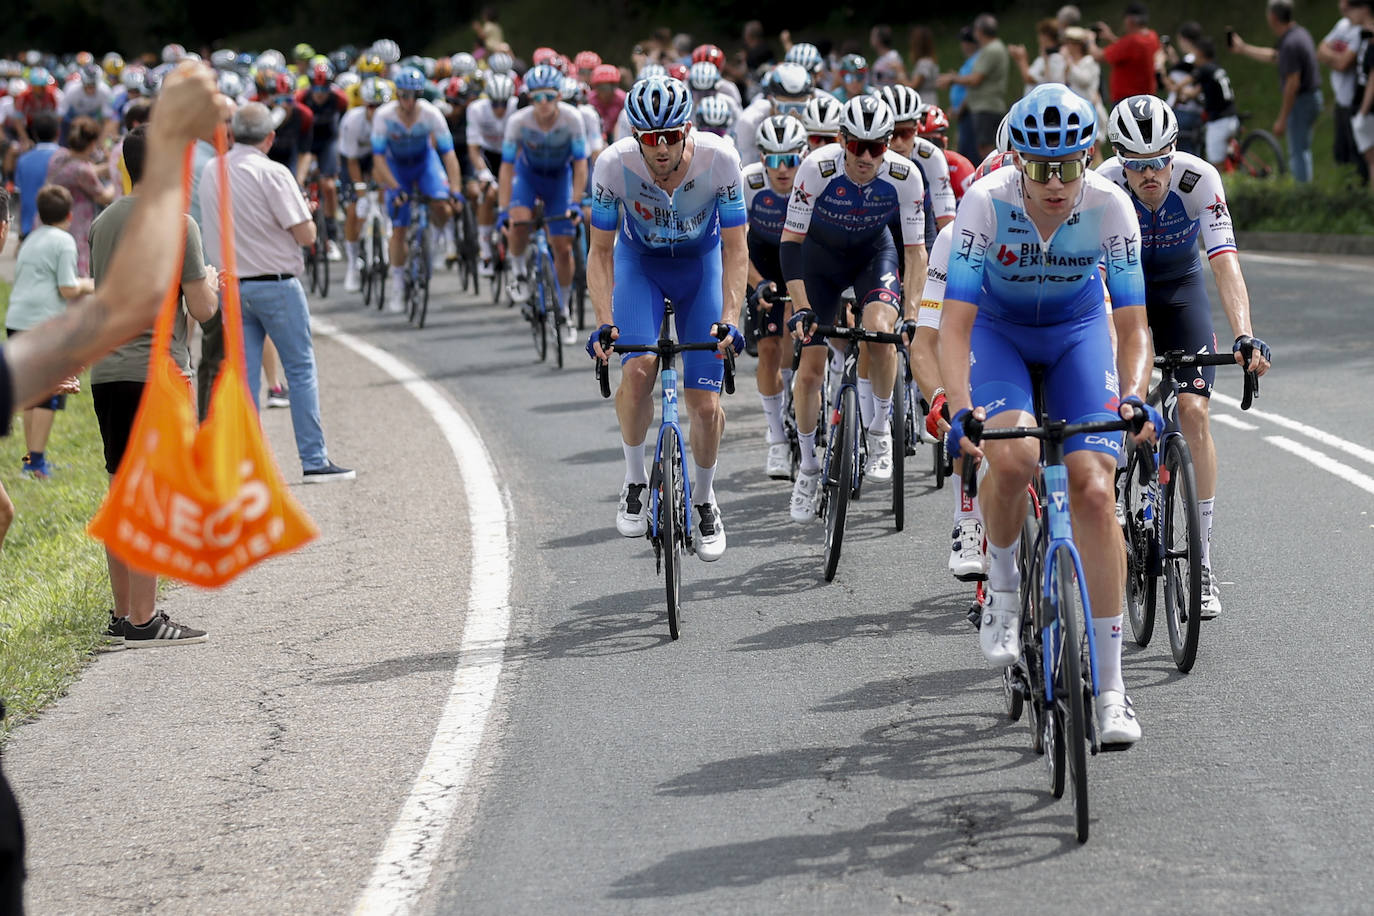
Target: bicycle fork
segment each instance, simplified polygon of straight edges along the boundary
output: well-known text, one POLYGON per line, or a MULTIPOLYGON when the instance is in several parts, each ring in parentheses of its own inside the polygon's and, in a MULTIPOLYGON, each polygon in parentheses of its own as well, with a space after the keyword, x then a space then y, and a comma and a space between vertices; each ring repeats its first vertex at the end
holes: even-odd
MULTIPOLYGON (((1068 474, 1066 465, 1057 464, 1045 467, 1043 472, 1049 504, 1049 539, 1043 573, 1042 607, 1049 609, 1052 616, 1036 623, 1041 627, 1044 698, 1049 707, 1055 702, 1054 680, 1059 667, 1053 661, 1062 636, 1058 620, 1061 607, 1055 552, 1059 544, 1066 543, 1072 548, 1072 531, 1068 505, 1068 474)), ((1099 691, 1097 653, 1089 602, 1084 602, 1084 639, 1087 645, 1092 696, 1096 697, 1099 691)), ((1075 574, 1082 590, 1086 592, 1086 581, 1077 549, 1070 549, 1075 574)), ((1065 647, 1066 651, 1081 651, 1081 647, 1065 647)), ((1077 689, 1077 685, 1070 685, 1069 689, 1077 689)))
MULTIPOLYGON (((662 544, 659 520, 660 491, 662 487, 663 439, 668 429, 675 429, 679 445, 679 453, 683 458, 681 473, 684 502, 684 533, 692 530, 692 487, 685 457, 686 445, 679 422, 677 371, 671 368, 664 368, 661 372, 662 404, 662 418, 656 441, 655 459, 650 477, 650 521, 648 533, 654 545, 656 564, 661 563, 661 551, 670 547, 662 544)), ((670 499, 675 498, 675 494, 663 494, 670 499)), ((685 540, 689 546, 692 540, 688 536, 685 540)))

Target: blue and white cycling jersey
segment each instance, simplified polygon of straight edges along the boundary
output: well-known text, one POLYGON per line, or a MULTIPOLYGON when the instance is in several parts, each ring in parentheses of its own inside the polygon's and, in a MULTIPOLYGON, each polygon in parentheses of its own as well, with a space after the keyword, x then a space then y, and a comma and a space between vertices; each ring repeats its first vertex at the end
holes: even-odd
POLYGON ((619 242, 647 255, 670 257, 695 257, 720 247, 720 229, 742 226, 747 223, 738 154, 728 140, 702 131, 689 134, 695 150, 684 179, 671 195, 656 186, 639 148, 639 141, 631 136, 617 141, 602 152, 594 165, 592 223, 595 229, 619 232, 619 242))
POLYGON ((1072 214, 1044 241, 1025 208, 1021 171, 1003 167, 974 183, 964 195, 953 228, 945 298, 977 304, 982 315, 1021 325, 1040 326, 1064 323, 1104 308, 1097 263, 1103 262, 1114 310, 1146 304, 1140 254, 1140 227, 1128 196, 1102 175, 1088 170, 1072 214))
POLYGON ((1201 261, 1197 249, 1197 241, 1200 234, 1209 260, 1223 253, 1237 251, 1232 223, 1219 174, 1214 166, 1197 156, 1184 152, 1175 152, 1169 191, 1159 209, 1151 210, 1131 193, 1119 158, 1109 159, 1098 168, 1098 173, 1125 190, 1133 202, 1141 231, 1141 254, 1145 276, 1150 283, 1183 279, 1201 271, 1201 261))
POLYGON ((587 159, 587 144, 584 119, 575 107, 563 102, 557 102, 557 114, 553 125, 547 129, 540 127, 536 119, 536 109, 532 107, 519 110, 507 121, 502 146, 502 161, 543 176, 557 175, 570 167, 573 162, 587 159))
POLYGON ((374 115, 372 121, 372 145, 373 153, 401 163, 414 163, 425 158, 431 142, 439 155, 454 151, 454 142, 445 118, 434 105, 422 99, 416 100, 417 114, 415 122, 407 127, 401 120, 398 101, 394 100, 381 106, 374 115))
POLYGON ((888 150, 873 179, 861 186, 846 176, 844 165, 845 148, 837 142, 816 149, 803 161, 796 174, 785 227, 834 253, 874 247, 888 230, 888 225, 894 216, 900 219, 903 239, 906 246, 924 245, 925 231, 923 199, 924 185, 920 172, 903 156, 888 150))

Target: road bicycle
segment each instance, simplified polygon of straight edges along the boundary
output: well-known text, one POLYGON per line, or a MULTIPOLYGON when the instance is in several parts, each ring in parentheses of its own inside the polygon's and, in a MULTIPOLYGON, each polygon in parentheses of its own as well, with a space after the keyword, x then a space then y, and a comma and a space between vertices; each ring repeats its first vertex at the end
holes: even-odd
POLYGON ((376 184, 360 182, 353 186, 358 195, 358 217, 362 224, 357 250, 363 263, 360 269, 360 277, 364 306, 371 305, 375 296, 377 310, 384 308, 389 264, 388 240, 392 229, 382 202, 380 190, 376 184))
MULTIPOLYGON (((1089 836, 1089 801, 1086 767, 1087 754, 1125 748, 1100 743, 1092 701, 1099 693, 1098 664, 1091 609, 1081 558, 1075 544, 1070 517, 1068 470, 1064 463, 1063 443, 1073 436, 1141 429, 1146 419, 1142 410, 1132 418, 1072 424, 1047 418, 1043 409, 1042 372, 1032 368, 1038 426, 988 429, 972 418, 965 421, 965 433, 972 442, 1030 437, 1042 441, 1042 457, 1036 489, 1039 504, 1026 512, 1021 539, 1021 656, 1002 673, 1007 718, 1016 722, 1028 706, 1033 750, 1045 756, 1051 796, 1061 799, 1068 784, 1074 805, 1076 839, 1083 844, 1089 836)), ((977 467, 966 460, 961 474, 965 492, 972 498, 977 492, 977 467)))
POLYGON ((461 291, 470 289, 475 294, 480 293, 478 278, 479 251, 478 230, 475 219, 475 208, 462 194, 455 194, 455 200, 459 202, 455 213, 450 222, 450 229, 452 236, 452 251, 444 257, 447 268, 458 270, 461 291))
MULTIPOLYGON (((691 535, 694 509, 684 449, 685 441, 679 421, 679 389, 675 358, 678 353, 693 351, 713 351, 718 349, 719 340, 681 344, 671 338, 671 322, 674 311, 671 301, 666 299, 658 343, 649 345, 613 345, 612 353, 627 354, 651 353, 657 357, 661 392, 661 415, 649 485, 648 528, 646 534, 653 546, 657 571, 663 572, 670 638, 679 639, 682 620, 681 585, 681 560, 684 553, 694 551, 691 535)), ((724 376, 722 388, 727 395, 734 392, 734 351, 728 347, 724 354, 724 376)), ((611 396, 608 362, 596 360, 596 374, 603 399, 611 396)), ((722 325, 719 339, 723 340, 728 332, 722 325)))
POLYGON ((587 291, 587 262, 589 251, 589 228, 586 219, 578 219, 575 225, 576 232, 573 243, 574 267, 571 296, 569 311, 573 319, 575 328, 587 328, 586 315, 587 291))
POLYGON ((530 325, 536 353, 541 362, 547 358, 549 336, 553 338, 558 369, 564 367, 564 332, 570 325, 563 290, 558 280, 555 259, 548 239, 547 224, 579 219, 579 214, 573 211, 560 215, 546 216, 541 201, 536 203, 531 220, 513 221, 510 226, 529 226, 532 230, 529 241, 531 278, 531 299, 522 306, 524 316, 530 325))
MULTIPOLYGON (((1255 178, 1276 178, 1286 174, 1288 165, 1279 141, 1268 130, 1244 128, 1244 121, 1250 117, 1250 113, 1241 113, 1238 117, 1241 125, 1236 134, 1227 141, 1225 158, 1216 166, 1222 174, 1237 174, 1255 178)), ((1205 151, 1205 124, 1201 124, 1187 132, 1180 131, 1178 147, 1199 150, 1202 156, 1205 151)))
POLYGON ((429 230, 429 208, 432 203, 445 202, 449 198, 434 198, 416 192, 399 194, 395 200, 398 206, 407 202, 411 204, 409 222, 406 232, 406 257, 403 268, 403 301, 409 322, 422 329, 426 321, 433 267, 430 248, 431 242, 429 230))
MULTIPOLYGON (((834 579, 842 549, 849 501, 859 497, 863 481, 866 450, 862 419, 858 406, 857 369, 860 341, 876 344, 891 344, 901 349, 905 339, 899 334, 864 329, 861 323, 862 307, 851 303, 850 310, 855 324, 853 328, 819 324, 810 328, 811 338, 847 340, 841 377, 829 423, 831 431, 824 460, 818 513, 825 517, 824 579, 828 582, 834 579)), ((894 424, 906 425, 905 385, 894 385, 892 414, 894 424)), ((894 435, 894 510, 898 506, 901 483, 895 454, 899 444, 906 442, 903 430, 894 435)))
POLYGON ((314 241, 310 245, 302 246, 310 292, 317 293, 323 298, 327 297, 330 285, 330 262, 328 256, 329 232, 329 221, 322 205, 320 184, 321 178, 318 168, 313 168, 302 190, 316 230, 314 241))
MULTIPOLYGON (((1236 365, 1233 353, 1196 354, 1177 349, 1154 357, 1162 378, 1149 395, 1150 402, 1159 406, 1166 425, 1154 447, 1130 446, 1126 471, 1121 478, 1127 554, 1127 610, 1137 645, 1147 646, 1153 635, 1160 578, 1171 652, 1178 671, 1188 673, 1195 664, 1199 641, 1202 597, 1201 582, 1202 529, 1193 461, 1178 420, 1176 371, 1181 368, 1236 365), (1141 465, 1158 469, 1155 474, 1141 475, 1141 465)), ((1258 376, 1248 371, 1244 373, 1243 410, 1248 410, 1258 393, 1258 376)))

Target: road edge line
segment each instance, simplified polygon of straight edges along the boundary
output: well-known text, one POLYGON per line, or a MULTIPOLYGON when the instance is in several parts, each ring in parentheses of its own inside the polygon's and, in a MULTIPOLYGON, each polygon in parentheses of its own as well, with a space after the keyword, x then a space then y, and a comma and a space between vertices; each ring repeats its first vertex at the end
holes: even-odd
POLYGON ((466 497, 472 549, 467 613, 452 684, 440 715, 429 752, 376 861, 370 879, 354 909, 354 914, 402 914, 408 912, 427 886, 439 852, 473 770, 497 692, 510 626, 511 546, 508 493, 475 426, 454 402, 405 362, 322 319, 312 318, 313 330, 361 356, 402 385, 436 423, 455 456, 466 497))

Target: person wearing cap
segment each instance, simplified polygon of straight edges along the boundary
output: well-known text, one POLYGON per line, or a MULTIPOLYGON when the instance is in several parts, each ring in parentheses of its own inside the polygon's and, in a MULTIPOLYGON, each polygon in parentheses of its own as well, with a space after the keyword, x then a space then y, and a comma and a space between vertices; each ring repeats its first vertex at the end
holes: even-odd
POLYGON ((1156 90, 1157 57, 1162 49, 1157 33, 1148 27, 1148 9, 1143 3, 1134 2, 1127 5, 1124 12, 1124 32, 1119 38, 1105 22, 1097 22, 1090 34, 1095 36, 1089 45, 1089 53, 1100 63, 1111 65, 1108 88, 1112 106, 1121 100, 1135 95, 1154 94, 1156 90))
MULTIPOLYGON (((1007 47, 998 37, 998 21, 993 15, 985 13, 978 15, 973 24, 973 33, 979 49, 976 60, 968 73, 942 74, 937 81, 937 86, 942 89, 954 85, 967 87, 968 93, 964 103, 971 115, 971 121, 976 142, 976 159, 980 160, 994 150, 998 125, 1008 110, 1006 98, 1011 60, 1007 47)), ((964 152, 963 125, 961 120, 960 152, 964 152)))

